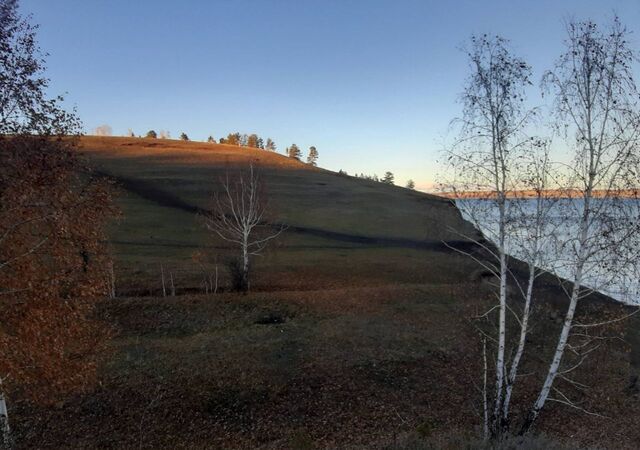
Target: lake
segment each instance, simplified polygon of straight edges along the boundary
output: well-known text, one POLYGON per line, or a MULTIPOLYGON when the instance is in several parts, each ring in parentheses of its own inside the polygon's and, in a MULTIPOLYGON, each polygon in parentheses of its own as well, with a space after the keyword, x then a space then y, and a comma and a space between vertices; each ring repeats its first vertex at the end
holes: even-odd
MULTIPOLYGON (((625 303, 640 305, 640 257, 640 233, 635 229, 640 223, 640 199, 594 199, 595 213, 589 223, 588 241, 592 256, 585 268, 585 278, 584 285, 625 303)), ((563 278, 572 279, 575 272, 575 257, 579 249, 577 234, 583 203, 583 199, 559 199, 545 200, 539 209, 536 199, 510 199, 507 204, 508 236, 505 244, 508 254, 525 261, 532 254, 534 237, 539 236, 540 257, 536 265, 563 278), (544 215, 544 225, 539 227, 533 226, 540 210, 544 215)), ((474 199, 456 200, 457 205, 464 217, 481 230, 487 239, 495 242, 497 238, 499 211, 494 200, 474 199)))

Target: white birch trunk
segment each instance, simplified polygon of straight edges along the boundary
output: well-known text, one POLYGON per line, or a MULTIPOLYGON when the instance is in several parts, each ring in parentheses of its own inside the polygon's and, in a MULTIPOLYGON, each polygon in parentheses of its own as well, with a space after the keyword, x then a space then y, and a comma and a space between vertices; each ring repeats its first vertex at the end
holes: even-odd
MULTIPOLYGON (((567 344, 572 326, 583 280, 583 272, 586 261, 587 247, 586 249, 589 232, 589 226, 591 215, 591 204, 595 173, 595 169, 589 170, 589 177, 585 193, 583 210, 580 222, 579 246, 576 258, 576 271, 574 277, 570 300, 561 332, 558 341, 555 352, 542 388, 522 427, 521 434, 528 432, 544 406, 548 398, 554 382, 557 376, 567 344)), ((590 168, 594 167, 593 149, 591 153, 590 168)))
POLYGON ((218 289, 218 267, 216 263, 215 268, 215 283, 213 293, 216 294, 218 289))
POLYGON ((510 401, 517 376, 519 365, 523 355, 528 331, 528 326, 535 279, 536 266, 529 265, 529 275, 524 308, 521 323, 521 330, 517 349, 512 362, 507 380, 503 408, 503 419, 508 422, 509 416, 510 401))
POLYGON ((112 261, 109 265, 109 269, 106 272, 107 282, 108 294, 110 299, 112 299, 116 298, 115 275, 113 263, 112 261))
POLYGON ((498 348, 496 360, 496 375, 495 398, 493 417, 492 431, 495 435, 501 433, 502 423, 501 412, 503 403, 505 366, 506 332, 507 270, 507 264, 505 248, 506 227, 505 216, 505 199, 501 198, 500 202, 499 243, 500 274, 499 287, 499 317, 498 348))
POLYGON ((489 438, 489 421, 488 410, 487 387, 487 375, 488 369, 486 351, 486 336, 483 340, 483 435, 485 440, 489 438))
POLYGON ((249 259, 248 240, 249 237, 247 232, 245 235, 243 242, 243 246, 242 251, 243 255, 243 270, 242 275, 243 287, 247 292, 250 288, 249 283, 249 259))
POLYGON ((166 293, 165 280, 163 267, 161 264, 161 273, 162 289, 163 297, 166 297, 166 293))
POLYGON ((560 366, 568 340, 579 296, 581 278, 581 274, 577 274, 569 306, 555 352, 546 377, 545 381, 537 399, 523 427, 523 432, 526 433, 532 426, 546 402, 556 377, 557 377, 560 366))
POLYGON ((3 448, 11 448, 11 435, 9 423, 8 412, 6 401, 4 393, 0 392, 0 431, 2 442, 3 448))

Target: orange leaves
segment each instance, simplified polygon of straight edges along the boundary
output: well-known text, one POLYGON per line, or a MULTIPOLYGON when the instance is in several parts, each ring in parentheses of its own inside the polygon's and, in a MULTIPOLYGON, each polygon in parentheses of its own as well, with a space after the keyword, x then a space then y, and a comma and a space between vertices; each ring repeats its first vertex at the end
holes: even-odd
POLYGON ((56 395, 82 389, 93 379, 98 358, 104 349, 104 342, 109 330, 91 318, 93 303, 105 294, 104 268, 110 259, 104 244, 103 228, 107 219, 115 214, 106 182, 95 178, 82 167, 74 151, 73 141, 32 136, 0 137, 0 372, 9 375, 6 387, 21 396, 46 403, 55 399, 56 395))

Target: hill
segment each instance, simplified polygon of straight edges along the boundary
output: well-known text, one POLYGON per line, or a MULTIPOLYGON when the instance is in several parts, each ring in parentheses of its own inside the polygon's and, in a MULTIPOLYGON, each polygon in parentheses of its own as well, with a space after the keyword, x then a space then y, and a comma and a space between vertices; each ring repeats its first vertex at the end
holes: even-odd
POLYGON ((150 282, 157 290, 160 265, 180 273, 177 287, 194 288, 192 253, 202 250, 221 266, 230 254, 226 243, 209 239, 197 212, 209 208, 211 194, 220 178, 231 167, 247 165, 252 161, 266 181, 272 221, 288 225, 288 230, 266 255, 256 261, 256 289, 328 287, 342 284, 347 286, 405 282, 440 282, 466 276, 475 269, 450 250, 445 243, 460 241, 462 235, 476 232, 462 218, 450 200, 401 188, 345 176, 311 166, 272 152, 229 145, 154 139, 99 137, 83 137, 80 142, 80 149, 99 170, 115 179, 121 188, 120 202, 124 218, 113 228, 112 237, 117 260, 118 287, 126 292, 140 285, 141 281, 150 282), (135 273, 135 287, 129 283, 130 273, 135 273))
MULTIPOLYGON (((480 342, 469 320, 494 303, 494 287, 475 263, 450 248, 462 246, 463 236, 475 233, 449 200, 375 182, 352 178, 309 166, 277 154, 233 146, 150 139, 84 137, 78 144, 92 166, 116 180, 123 217, 110 228, 119 298, 103 301, 99 315, 114 327, 115 337, 94 389, 45 409, 22 403, 11 413, 19 448, 233 448, 298 449, 327 448, 441 448, 444 436, 460 438, 477 430, 481 379, 480 342), (228 292, 225 263, 234 250, 207 235, 197 215, 209 207, 208 199, 217 179, 230 167, 244 165, 253 160, 267 182, 272 209, 270 220, 290 227, 255 264, 253 290, 247 294, 228 292), (175 282, 177 296, 162 297, 161 273, 175 282), (216 273, 220 274, 218 294, 205 293, 204 282, 216 273), (413 438, 430 442, 423 445, 403 445, 413 438), (193 252, 205 255, 194 261, 193 252)), ((635 424, 640 408, 629 382, 640 359, 618 340, 604 341, 573 379, 591 387, 581 406, 617 419, 613 421, 583 415, 555 404, 545 411, 539 426, 556 439, 586 446, 632 448, 640 439, 640 431, 635 424)), ((542 279, 541 300, 535 309, 536 326, 530 335, 530 358, 523 363, 527 381, 519 385, 516 412, 530 404, 541 380, 540 361, 548 361, 563 304, 555 279, 542 279)), ((581 306, 579 316, 590 312, 581 306)))

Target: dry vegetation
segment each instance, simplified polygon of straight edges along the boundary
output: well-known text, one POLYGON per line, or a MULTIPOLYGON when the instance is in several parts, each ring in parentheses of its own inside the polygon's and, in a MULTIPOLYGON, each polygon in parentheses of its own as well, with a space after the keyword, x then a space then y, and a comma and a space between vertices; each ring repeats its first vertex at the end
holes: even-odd
MULTIPOLYGON (((101 384, 91 393, 60 403, 56 408, 32 410, 25 405, 19 412, 20 431, 28 441, 49 448, 81 447, 204 448, 337 448, 399 444, 411 436, 424 443, 460 435, 472 435, 478 430, 478 343, 465 319, 477 310, 478 287, 474 282, 455 285, 416 285, 262 293, 185 296, 164 299, 156 298, 120 299, 103 303, 101 315, 116 327, 119 336, 113 342, 115 356, 102 370, 101 384)), ((629 373, 620 347, 611 346, 595 355, 580 380, 598 386, 586 401, 617 420, 586 417, 554 406, 540 424, 545 431, 567 442, 579 430, 584 446, 611 442, 611 448, 630 447, 639 437, 633 423, 638 401, 624 392, 629 373), (567 428, 560 428, 555 418, 567 418, 567 428), (593 369, 604 364, 612 370, 606 373, 593 369)), ((544 312, 548 326, 535 332, 533 345, 542 351, 547 327, 557 327, 552 314, 544 312)))

